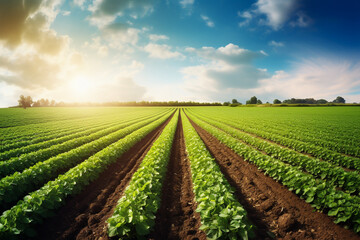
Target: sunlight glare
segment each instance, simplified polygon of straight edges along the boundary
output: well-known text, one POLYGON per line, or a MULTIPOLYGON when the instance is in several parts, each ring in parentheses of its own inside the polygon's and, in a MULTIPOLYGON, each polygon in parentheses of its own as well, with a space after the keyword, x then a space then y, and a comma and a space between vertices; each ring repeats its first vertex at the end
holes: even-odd
POLYGON ((83 94, 89 91, 91 87, 91 84, 89 79, 83 76, 77 76, 77 77, 73 79, 70 83, 70 87, 72 90, 73 91, 79 94, 83 94))

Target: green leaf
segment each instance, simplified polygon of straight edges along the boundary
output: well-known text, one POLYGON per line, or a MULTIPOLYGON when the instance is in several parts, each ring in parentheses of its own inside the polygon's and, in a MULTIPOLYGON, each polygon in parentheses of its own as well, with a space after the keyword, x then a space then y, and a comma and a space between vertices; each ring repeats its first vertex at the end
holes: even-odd
POLYGON ((150 232, 149 230, 150 228, 147 224, 143 223, 138 223, 140 224, 136 224, 135 229, 136 227, 136 231, 138 235, 143 236, 149 233, 150 232))
POLYGON ((336 216, 338 213, 339 209, 337 208, 335 209, 331 209, 328 213, 329 216, 336 216))

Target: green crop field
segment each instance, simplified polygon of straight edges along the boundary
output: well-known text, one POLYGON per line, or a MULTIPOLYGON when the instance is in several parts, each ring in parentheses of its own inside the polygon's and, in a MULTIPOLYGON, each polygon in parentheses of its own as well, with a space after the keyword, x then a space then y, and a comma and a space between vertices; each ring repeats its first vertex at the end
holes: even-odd
POLYGON ((111 239, 115 238, 182 239, 360 239, 360 107, 344 107, 154 107, 30 108, 25 110, 18 108, 0 109, 0 239, 111 239))

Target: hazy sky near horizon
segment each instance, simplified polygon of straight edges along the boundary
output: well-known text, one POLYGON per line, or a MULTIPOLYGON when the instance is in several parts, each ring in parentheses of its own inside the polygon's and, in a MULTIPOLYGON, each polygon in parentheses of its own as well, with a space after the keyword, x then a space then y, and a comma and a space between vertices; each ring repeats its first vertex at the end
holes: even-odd
POLYGON ((0 0, 0 107, 16 105, 20 94, 29 95, 35 99, 46 98, 69 102, 140 101, 167 101, 171 100, 188 101, 228 101, 235 98, 242 102, 255 95, 264 102, 277 98, 281 100, 289 98, 324 98, 330 101, 341 95, 349 102, 360 102, 360 2, 356 0, 335 1, 283 0, 117 0, 0 0))

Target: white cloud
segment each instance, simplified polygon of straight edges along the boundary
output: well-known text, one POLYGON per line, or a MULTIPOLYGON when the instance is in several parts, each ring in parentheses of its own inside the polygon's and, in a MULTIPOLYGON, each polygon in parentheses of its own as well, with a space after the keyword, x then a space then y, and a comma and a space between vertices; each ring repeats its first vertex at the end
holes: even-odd
POLYGON ((128 78, 132 78, 144 69, 144 64, 135 60, 133 60, 130 65, 123 66, 119 68, 118 73, 119 76, 128 78))
POLYGON ((139 101, 143 99, 147 90, 146 88, 136 83, 135 79, 138 73, 142 71, 145 66, 140 62, 134 60, 128 65, 123 65, 119 66, 115 74, 116 77, 114 79, 110 79, 110 81, 98 81, 95 87, 91 89, 87 95, 91 97, 90 101, 96 101, 100 102, 109 101, 139 101))
POLYGON ((255 4, 257 8, 256 11, 266 16, 266 21, 265 19, 264 24, 271 26, 274 30, 277 30, 282 27, 285 22, 289 19, 298 6, 297 7, 298 1, 299 0, 285 0, 287 1, 279 0, 257 0, 259 1, 255 4))
POLYGON ((161 35, 151 34, 150 33, 149 38, 152 42, 153 41, 165 40, 169 40, 169 37, 165 35, 161 35))
POLYGON ((107 45, 106 45, 102 43, 101 37, 94 37, 96 38, 92 38, 92 42, 91 43, 87 42, 84 43, 84 47, 88 47, 92 49, 96 50, 96 51, 100 56, 104 57, 108 55, 108 49, 107 45))
POLYGON ((153 11, 153 7, 158 0, 136 0, 138 1, 128 0, 115 1, 113 0, 94 0, 92 5, 89 5, 88 10, 92 12, 92 14, 89 18, 90 22, 94 25, 99 27, 103 27, 113 22, 118 16, 122 16, 126 14, 134 19, 145 16, 153 11))
POLYGON ((0 67, 4 70, 0 74, 0 81, 6 82, 7 84, 29 89, 50 88, 48 89, 54 88, 61 82, 68 69, 66 59, 62 58, 58 58, 50 59, 44 56, 36 54, 30 54, 22 55, 18 54, 14 59, 5 58, 0 56, 0 67))
POLYGON ((278 71, 273 77, 261 81, 261 85, 257 92, 264 94, 268 93, 285 98, 313 98, 318 99, 323 98, 331 101, 340 95, 349 95, 353 93, 360 92, 360 63, 352 63, 349 61, 344 61, 329 59, 318 58, 305 60, 295 65, 295 68, 291 71, 287 72, 283 71, 278 71))
POLYGON ((203 60, 207 60, 207 63, 200 65, 187 67, 182 70, 184 77, 186 88, 187 89, 196 94, 214 99, 218 96, 230 90, 228 89, 248 89, 257 87, 260 80, 263 79, 268 78, 268 74, 266 70, 256 68, 251 61, 265 55, 260 52, 253 52, 247 49, 243 49, 236 45, 230 43, 227 46, 216 49, 212 47, 203 47, 200 49, 188 48, 187 51, 195 53, 203 60))
POLYGON ((348 103, 356 102, 360 102, 360 62, 354 62, 346 60, 340 60, 328 58, 313 58, 294 63, 293 69, 288 71, 278 71, 270 77, 266 70, 257 69, 263 71, 263 75, 258 79, 256 85, 250 82, 241 83, 242 76, 253 77, 251 73, 243 75, 249 69, 238 69, 236 74, 232 74, 232 69, 228 65, 222 66, 213 62, 212 64, 206 64, 184 68, 183 71, 186 89, 195 94, 211 100, 224 101, 235 97, 240 101, 244 102, 252 96, 256 96, 263 101, 271 101, 276 98, 280 99, 299 98, 306 98, 325 99, 329 101, 333 100, 338 96, 344 97, 348 103), (219 75, 211 75, 216 71, 219 75))
POLYGON ((109 44, 110 48, 115 48, 119 50, 123 50, 127 48, 130 48, 134 46, 138 43, 139 37, 139 33, 143 31, 141 30, 130 27, 125 24, 119 23, 112 23, 102 28, 101 29, 103 37, 109 44))
POLYGON ((171 47, 165 44, 160 45, 160 44, 149 43, 149 44, 144 47, 144 50, 148 53, 151 58, 166 59, 183 57, 183 55, 179 52, 175 51, 171 51, 171 47))
POLYGON ((50 26, 58 13, 58 6, 62 2, 58 0, 46 1, 37 0, 33 1, 0 1, 0 44, 3 43, 9 48, 14 49, 24 44, 35 49, 41 53, 53 55, 57 54, 65 48, 67 47, 69 40, 69 36, 58 36, 56 32, 50 29, 50 26))
POLYGON ((259 52, 255 52, 245 49, 241 48, 238 46, 231 43, 230 43, 224 47, 220 47, 216 49, 212 47, 203 47, 200 49, 189 48, 188 51, 195 51, 200 57, 211 60, 217 61, 231 65, 244 64, 250 63, 256 58, 264 55, 263 53, 259 52))
POLYGON ((249 25, 250 22, 253 17, 252 13, 250 11, 246 11, 242 12, 239 11, 238 14, 238 16, 244 18, 245 20, 241 22, 239 22, 239 27, 241 27, 249 25))
POLYGON ((86 0, 73 0, 74 4, 82 8, 83 8, 84 4, 86 0))
POLYGON ((207 16, 203 15, 201 15, 202 20, 204 20, 207 26, 210 27, 215 27, 215 25, 213 21, 207 16))
POLYGON ((74 52, 69 48, 70 40, 69 36, 60 36, 50 27, 57 15, 62 12, 58 8, 61 2, 60 0, 50 0, 44 1, 39 0, 35 1, 4 1, 0 2, 0 67, 0 82, 4 83, 8 86, 15 86, 21 89, 49 89, 58 86, 70 72, 75 70, 76 66, 72 66, 69 62, 71 57, 74 52))
POLYGON ((254 19, 258 19, 258 23, 261 25, 266 25, 270 27, 275 31, 280 29, 287 24, 291 26, 305 27, 310 24, 311 20, 305 13, 300 10, 300 6, 299 2, 302 0, 257 0, 257 2, 253 4, 252 8, 248 10, 242 12, 238 12, 238 16, 245 19, 239 23, 239 27, 247 26, 254 19))
POLYGON ((92 95, 93 96, 91 101, 105 102, 122 101, 138 101, 142 100, 146 92, 146 88, 137 84, 133 78, 118 76, 113 83, 106 83, 98 86, 92 95))
POLYGON ((193 6, 195 0, 181 0, 180 3, 180 4, 183 8, 187 8, 193 6))
POLYGON ((64 16, 68 16, 72 13, 69 11, 62 11, 62 15, 64 16))
POLYGON ((278 47, 284 47, 284 43, 282 42, 278 42, 273 40, 268 43, 269 46, 278 47))

